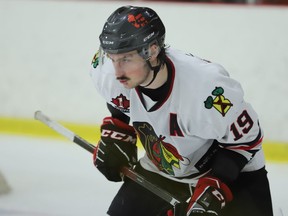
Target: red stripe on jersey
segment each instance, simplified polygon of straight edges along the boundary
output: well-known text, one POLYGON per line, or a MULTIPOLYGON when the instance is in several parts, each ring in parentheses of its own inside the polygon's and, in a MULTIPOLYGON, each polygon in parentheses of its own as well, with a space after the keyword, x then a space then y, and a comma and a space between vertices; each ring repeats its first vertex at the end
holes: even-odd
POLYGON ((238 150, 250 150, 254 148, 260 144, 262 143, 263 137, 261 137, 257 142, 250 146, 242 146, 232 147, 228 147, 225 149, 238 150))

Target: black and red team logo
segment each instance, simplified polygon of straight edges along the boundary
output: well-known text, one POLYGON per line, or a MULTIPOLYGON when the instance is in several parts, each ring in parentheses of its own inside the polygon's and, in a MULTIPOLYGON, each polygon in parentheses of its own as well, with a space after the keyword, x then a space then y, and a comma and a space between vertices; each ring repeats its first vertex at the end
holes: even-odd
POLYGON ((137 133, 142 144, 146 151, 147 155, 149 158, 159 170, 173 176, 175 176, 174 169, 181 169, 181 165, 185 166, 189 165, 190 161, 186 158, 180 155, 177 149, 173 145, 169 143, 164 141, 165 137, 161 135, 159 136, 156 134, 152 126, 147 122, 133 122, 133 126, 137 132, 137 133))
POLYGON ((130 102, 127 98, 127 97, 122 94, 121 94, 115 98, 112 98, 111 102, 115 105, 115 109, 116 108, 123 112, 129 112, 130 106, 130 102))
POLYGON ((146 17, 143 17, 141 13, 137 15, 129 14, 128 17, 128 22, 130 23, 136 28, 144 27, 148 22, 145 18, 146 17))

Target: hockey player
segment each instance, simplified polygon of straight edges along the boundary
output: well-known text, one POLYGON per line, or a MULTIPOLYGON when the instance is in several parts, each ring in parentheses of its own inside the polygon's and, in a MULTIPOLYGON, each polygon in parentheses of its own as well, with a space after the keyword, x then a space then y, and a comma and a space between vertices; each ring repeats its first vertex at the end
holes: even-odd
POLYGON ((113 12, 106 22, 100 35, 100 50, 95 56, 92 63, 91 76, 99 93, 105 98, 112 117, 105 117, 101 128, 101 139, 94 155, 94 164, 108 180, 117 182, 125 180, 111 204, 107 213, 113 216, 156 216, 173 215, 173 207, 160 198, 131 180, 124 178, 120 171, 122 166, 129 166, 157 186, 167 191, 182 201, 187 201, 183 216, 273 216, 270 192, 262 146, 263 132, 257 115, 249 103, 244 101, 241 85, 230 77, 227 72, 221 65, 204 60, 190 54, 166 46, 164 42, 165 36, 165 27, 156 12, 146 7, 124 6, 113 12), (137 156, 136 137, 140 140, 145 150, 145 155, 138 160, 137 156))

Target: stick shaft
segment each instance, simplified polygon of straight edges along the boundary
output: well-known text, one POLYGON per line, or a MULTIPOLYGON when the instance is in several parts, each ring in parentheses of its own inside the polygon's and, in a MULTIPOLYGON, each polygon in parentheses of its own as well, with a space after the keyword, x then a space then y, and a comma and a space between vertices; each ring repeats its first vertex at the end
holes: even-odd
POLYGON ((94 146, 87 141, 77 135, 76 134, 57 122, 53 120, 52 120, 41 112, 42 111, 36 111, 34 115, 34 117, 35 119, 40 121, 52 129, 70 140, 75 143, 79 145, 88 151, 92 153, 94 152, 95 146, 94 146))
MULTIPOLYGON (((40 111, 36 111, 34 117, 35 119, 40 121, 58 133, 62 135, 83 148, 92 153, 94 152, 95 148, 95 146, 91 144, 62 125, 46 116, 40 111)), ((122 167, 121 171, 124 175, 140 185, 145 188, 149 190, 153 193, 157 195, 169 203, 174 206, 180 202, 169 193, 166 191, 158 187, 150 182, 142 176, 127 167, 122 167)))

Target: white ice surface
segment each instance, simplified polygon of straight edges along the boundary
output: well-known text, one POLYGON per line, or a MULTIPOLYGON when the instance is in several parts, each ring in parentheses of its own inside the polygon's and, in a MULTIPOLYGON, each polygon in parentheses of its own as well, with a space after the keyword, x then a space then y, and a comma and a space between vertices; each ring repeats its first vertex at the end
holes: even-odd
MULTIPOLYGON (((0 170, 10 185, 12 189, 11 193, 4 195, 0 195, 0 216, 104 216, 110 203, 121 184, 109 182, 94 168, 92 161, 92 154, 69 141, 62 141, 51 139, 44 139, 16 136, 0 135, 0 170)), ((288 216, 287 194, 288 172, 288 164, 267 163, 267 169, 268 169, 274 207, 275 216, 288 216)))

